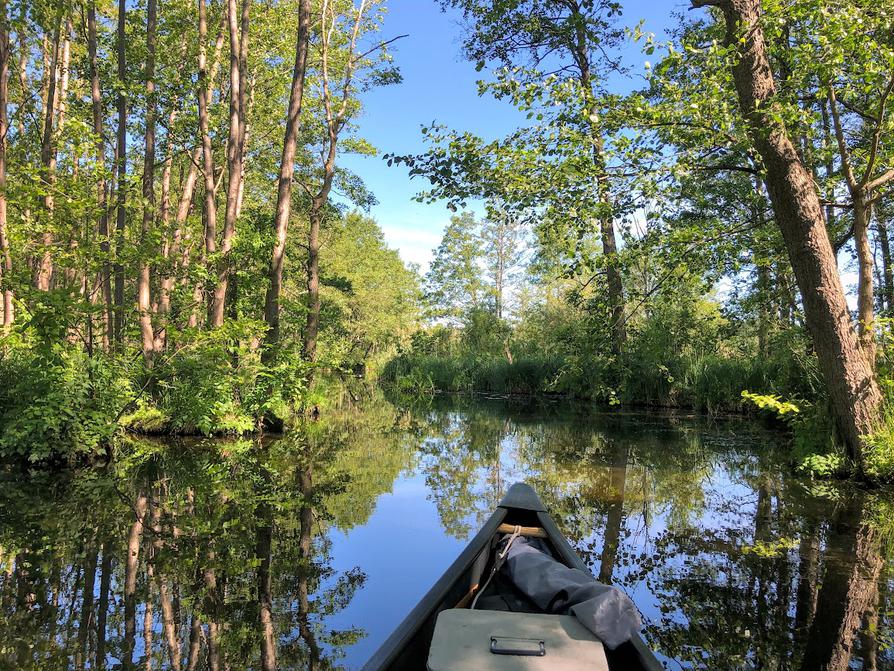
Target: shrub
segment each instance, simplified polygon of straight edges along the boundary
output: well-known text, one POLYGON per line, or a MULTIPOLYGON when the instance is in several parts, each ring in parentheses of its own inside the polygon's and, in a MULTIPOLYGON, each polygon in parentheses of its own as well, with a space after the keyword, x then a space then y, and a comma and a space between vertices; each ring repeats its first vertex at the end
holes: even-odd
POLYGON ((97 455, 118 430, 117 418, 133 397, 126 360, 99 353, 89 356, 80 348, 64 341, 51 344, 28 344, 22 341, 13 344, 12 339, 7 339, 7 347, 0 356, 0 457, 26 460, 30 462, 72 461, 97 455))

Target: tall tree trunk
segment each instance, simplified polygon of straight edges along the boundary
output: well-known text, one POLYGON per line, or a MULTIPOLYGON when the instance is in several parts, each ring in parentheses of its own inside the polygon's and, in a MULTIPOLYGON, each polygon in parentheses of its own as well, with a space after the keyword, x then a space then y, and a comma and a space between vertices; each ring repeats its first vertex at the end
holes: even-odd
POLYGON ((291 191, 305 79, 310 27, 310 0, 300 0, 299 9, 299 20, 292 80, 278 183, 274 226, 275 240, 269 273, 270 283, 265 299, 265 319, 267 326, 267 346, 264 352, 265 361, 269 359, 280 339, 280 302, 291 199, 291 191))
POLYGON ((8 327, 14 322, 13 292, 9 284, 12 280, 12 263, 10 247, 7 231, 6 165, 6 158, 8 139, 8 85, 10 50, 9 27, 6 0, 0 0, 0 258, 0 287, 3 297, 3 326, 8 327))
POLYGON ((135 519, 130 528, 128 536, 123 593, 124 601, 124 637, 123 664, 125 669, 134 669, 133 653, 135 649, 137 597, 136 590, 140 548, 142 539, 148 499, 145 493, 141 491, 136 498, 133 509, 135 519))
POLYGON ((157 14, 157 0, 148 0, 147 11, 145 82, 146 92, 145 141, 143 177, 142 181, 143 211, 140 254, 143 258, 140 263, 137 291, 138 299, 137 303, 144 360, 151 364, 155 346, 155 340, 152 319, 150 275, 151 271, 149 262, 145 258, 148 252, 147 245, 156 214, 155 201, 155 164, 156 124, 155 63, 157 14))
POLYGON ((775 216, 783 236, 803 301, 806 321, 825 381, 840 434, 849 454, 861 472, 863 467, 862 436, 872 433, 878 422, 882 398, 873 370, 866 359, 852 324, 819 199, 814 188, 812 177, 801 161, 784 124, 774 113, 776 89, 761 25, 759 0, 692 0, 694 6, 715 5, 721 8, 725 17, 727 43, 739 47, 740 57, 732 69, 742 115, 747 122, 751 138, 763 160, 767 175, 766 181, 775 216))
POLYGON ((216 286, 213 293, 210 319, 212 327, 218 327, 223 324, 230 271, 229 264, 229 256, 236 230, 236 222, 243 171, 244 151, 243 135, 245 130, 246 90, 242 61, 243 51, 247 51, 248 29, 248 10, 251 0, 243 0, 242 20, 237 14, 238 6, 237 0, 228 0, 227 9, 230 39, 230 119, 227 163, 228 179, 223 237, 221 243, 216 286))
MULTIPOLYGON (((189 260, 189 247, 184 235, 184 230, 193 202, 198 175, 198 162, 201 158, 201 147, 190 154, 189 165, 178 202, 169 253, 169 262, 174 264, 182 271, 187 271, 189 260)), ((170 296, 174 286, 175 272, 168 272, 162 280, 160 289, 159 308, 159 314, 166 315, 170 312, 170 296)), ((166 345, 167 331, 167 324, 164 324, 159 338, 160 343, 156 350, 164 349, 166 345)))
POLYGON ((606 274, 606 294, 610 313, 612 351, 619 354, 627 341, 623 285, 619 262, 617 241, 614 226, 614 210, 606 162, 602 130, 597 121, 592 121, 596 112, 593 96, 593 85, 585 23, 575 3, 575 13, 577 21, 575 41, 573 48, 574 56, 580 71, 580 83, 587 99, 590 133, 593 143, 592 158, 596 173, 596 182, 599 201, 598 219, 606 274))
POLYGON ((101 292, 105 308, 104 317, 105 326, 104 339, 106 348, 114 341, 113 324, 114 315, 112 307, 111 272, 109 261, 110 244, 109 239, 107 192, 105 173, 105 157, 103 103, 99 75, 99 65, 97 47, 96 5, 95 0, 88 0, 87 9, 88 33, 88 53, 90 62, 91 84, 91 98, 97 179, 96 183, 97 201, 100 212, 98 225, 100 241, 100 249, 103 257, 100 275, 101 292))
POLYGON ((114 342, 119 345, 122 341, 124 324, 124 268, 122 260, 126 222, 126 212, 127 140, 127 98, 126 91, 127 81, 126 58, 126 0, 119 0, 118 5, 117 32, 117 69, 118 83, 120 88, 117 101, 118 124, 117 133, 116 164, 117 200, 114 277, 114 302, 115 306, 114 323, 114 342))
POLYGON ((212 84, 207 71, 206 45, 207 37, 207 16, 205 0, 199 0, 198 4, 199 24, 199 43, 198 104, 200 132, 202 145, 204 188, 204 253, 206 257, 213 255, 216 251, 217 219, 215 196, 215 180, 213 150, 210 137, 208 100, 210 96, 209 91, 212 84))
POLYGON ((53 270, 52 247, 54 243, 54 236, 52 230, 52 217, 54 209, 54 189, 56 174, 56 156, 54 127, 55 113, 55 102, 57 98, 57 74, 60 55, 60 40, 64 6, 61 2, 54 21, 54 31, 52 45, 52 53, 49 62, 45 62, 46 100, 44 108, 44 123, 41 147, 41 162, 45 193, 43 200, 44 220, 42 239, 42 251, 34 279, 34 287, 41 291, 48 291, 51 285, 53 270))

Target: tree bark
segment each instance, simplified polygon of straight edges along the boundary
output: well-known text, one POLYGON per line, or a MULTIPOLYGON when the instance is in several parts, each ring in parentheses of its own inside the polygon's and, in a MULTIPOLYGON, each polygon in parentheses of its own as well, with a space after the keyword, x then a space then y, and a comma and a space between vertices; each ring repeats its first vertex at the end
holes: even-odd
POLYGON ((589 124, 591 137, 593 141, 592 160, 597 173, 596 180, 599 203, 598 219, 606 274, 606 293, 610 314, 612 351, 616 354, 621 352, 626 342, 626 328, 623 281, 619 264, 617 240, 613 222, 614 211, 606 163, 603 137, 598 122, 592 120, 596 111, 593 99, 593 84, 589 58, 585 22, 578 7, 575 3, 573 11, 577 20, 576 41, 572 48, 574 56, 580 71, 580 82, 588 101, 586 113, 590 116, 589 124))
POLYGON ((199 12, 199 48, 198 99, 199 121, 202 146, 204 187, 204 249, 206 257, 216 253, 217 219, 215 196, 215 181, 213 151, 210 137, 208 101, 211 83, 208 76, 205 44, 207 40, 207 25, 206 4, 205 0, 199 0, 198 4, 199 12))
POLYGON ((124 323, 124 269, 121 259, 123 251, 126 222, 127 130, 127 98, 125 89, 127 84, 126 57, 126 0, 119 0, 118 5, 117 36, 117 73, 120 90, 117 101, 118 126, 117 131, 116 166, 116 195, 117 201, 114 276, 114 342, 118 345, 122 343, 124 323))
POLYGON ((890 316, 894 310, 894 268, 892 268, 891 245, 888 230, 888 222, 882 219, 880 211, 876 221, 876 230, 882 257, 883 300, 886 316, 890 316))
POLYGON ((12 279, 12 263, 10 247, 7 231, 6 165, 7 142, 9 125, 8 112, 8 85, 10 50, 9 27, 6 0, 0 0, 0 257, 0 288, 3 298, 3 326, 8 327, 13 324, 14 318, 13 293, 9 284, 12 279))
POLYGON ((872 433, 878 423, 882 397, 872 368, 866 359, 852 324, 819 199, 810 174, 800 159, 784 125, 773 112, 776 86, 770 66, 764 34, 759 21, 760 0, 693 0, 693 6, 716 5, 722 9, 726 24, 726 42, 739 47, 739 60, 732 68, 742 116, 746 121, 751 139, 762 158, 767 174, 766 183, 777 222, 782 233, 803 301, 806 321, 826 385, 841 438, 859 471, 863 469, 863 436, 872 433))
POLYGON ((148 365, 152 363, 155 347, 155 340, 152 319, 150 273, 150 263, 144 258, 148 252, 147 245, 155 218, 155 165, 156 123, 155 64, 157 14, 157 0, 148 0, 147 7, 145 82, 146 92, 145 137, 144 162, 142 183, 143 211, 141 234, 141 258, 137 285, 137 299, 143 356, 148 365))
POLYGON ((56 173, 56 156, 54 131, 55 103, 57 96, 57 74, 60 55, 60 39, 64 5, 60 3, 54 22, 54 31, 52 45, 52 54, 49 61, 45 63, 46 96, 45 100, 43 133, 41 147, 41 162, 45 193, 43 198, 44 220, 42 239, 42 251, 34 279, 34 287, 41 291, 48 291, 51 285, 53 270, 52 247, 55 241, 51 227, 52 216, 54 209, 54 189, 56 173))
POLYGON ((280 338, 280 303, 288 227, 291 210, 291 193, 298 133, 299 128, 307 63, 310 23, 310 0, 301 0, 299 6, 299 20, 292 80, 278 183, 274 226, 275 240, 269 273, 270 283, 265 299, 265 319, 267 326, 267 346, 264 352, 265 360, 269 361, 280 338))
POLYGON ((323 205, 318 205, 316 200, 309 214, 308 248, 307 271, 307 301, 308 311, 306 321, 303 346, 304 357, 309 362, 314 363, 317 358, 317 346, 321 305, 319 293, 319 272, 320 232, 322 216, 321 209, 323 205))
POLYGON ((229 264, 229 256, 236 230, 236 223, 243 172, 246 99, 243 56, 247 53, 248 29, 248 10, 251 0, 243 0, 242 17, 237 16, 238 0, 227 0, 227 10, 230 39, 230 119, 227 164, 228 178, 224 227, 220 250, 220 258, 218 265, 217 281, 213 294, 210 319, 212 327, 218 327, 223 324, 230 271, 229 264))
POLYGON ((104 325, 104 344, 107 349, 114 340, 113 324, 114 316, 112 305, 111 270, 109 262, 110 243, 109 238, 107 191, 105 175, 105 157, 103 103, 100 82, 97 43, 96 8, 95 0, 89 0, 87 6, 88 38, 88 53, 90 64, 91 86, 91 98, 97 179, 96 184, 97 201, 99 209, 98 227, 102 257, 102 267, 100 274, 101 291, 105 308, 104 325))

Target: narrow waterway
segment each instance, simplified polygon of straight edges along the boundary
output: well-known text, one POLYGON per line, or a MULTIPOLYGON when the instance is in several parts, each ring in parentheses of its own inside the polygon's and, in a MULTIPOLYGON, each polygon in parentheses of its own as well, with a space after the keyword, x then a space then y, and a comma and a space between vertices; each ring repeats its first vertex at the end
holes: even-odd
POLYGON ((284 437, 262 441, 128 440, 114 466, 52 475, 3 471, 0 492, 0 669, 113 668, 131 657, 137 669, 260 669, 262 656, 282 669, 359 668, 456 556, 513 481, 531 483, 596 576, 625 590, 644 614, 644 638, 670 668, 739 669, 892 669, 894 494, 793 476, 779 437, 749 421, 635 413, 598 413, 564 403, 530 404, 456 398, 408 407, 381 400, 333 413, 284 437))

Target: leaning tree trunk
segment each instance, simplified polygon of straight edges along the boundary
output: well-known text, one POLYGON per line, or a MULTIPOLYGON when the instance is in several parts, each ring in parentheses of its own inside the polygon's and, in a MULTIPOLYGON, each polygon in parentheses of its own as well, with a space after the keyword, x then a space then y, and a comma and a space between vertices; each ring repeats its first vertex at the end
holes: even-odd
POLYGON ((275 240, 269 273, 270 283, 265 299, 265 319, 267 326, 267 346, 264 351, 264 357, 269 360, 275 346, 279 342, 280 332, 280 303, 288 224, 290 215, 291 191, 302 103, 308 51, 310 20, 310 0, 300 0, 299 11, 299 21, 292 81, 278 183, 275 220, 274 224, 275 240))
POLYGON ((863 467, 862 437, 873 431, 879 419, 882 397, 872 368, 865 357, 852 323, 819 199, 811 176, 801 160, 784 124, 775 112, 776 87, 760 22, 760 0, 692 0, 694 6, 714 5, 722 9, 726 24, 726 41, 739 47, 739 59, 733 67, 733 76, 742 115, 748 126, 751 139, 762 158, 767 175, 766 183, 776 219, 783 236, 803 302, 806 322, 825 382, 841 438, 859 470, 863 467))

